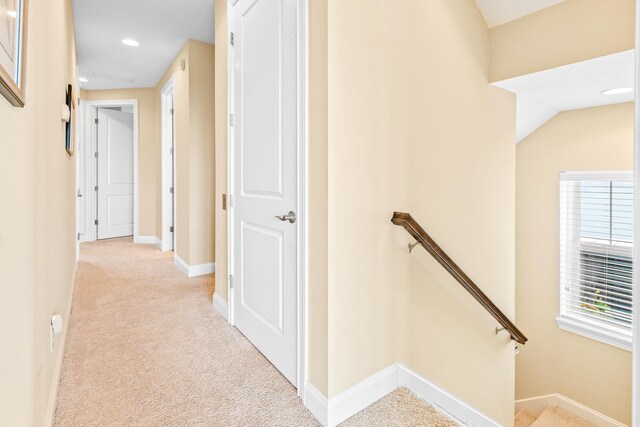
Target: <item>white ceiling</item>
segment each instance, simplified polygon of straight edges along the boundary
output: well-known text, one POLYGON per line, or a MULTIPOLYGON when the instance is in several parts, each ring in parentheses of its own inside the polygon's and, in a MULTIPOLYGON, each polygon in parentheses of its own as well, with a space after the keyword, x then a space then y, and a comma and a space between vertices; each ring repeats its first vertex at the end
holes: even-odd
POLYGON ((634 92, 617 95, 602 95, 602 91, 614 88, 625 87, 634 88, 634 49, 573 64, 493 83, 497 86, 517 94, 517 109, 516 113, 517 131, 517 142, 521 141, 561 111, 572 110, 634 101, 634 92))
POLYGON ((478 7, 482 13, 489 28, 495 27, 520 18, 527 15, 565 1, 566 0, 475 0, 478 7))
POLYGON ((73 0, 73 5, 80 76, 87 78, 89 82, 83 84, 82 88, 87 90, 150 87, 155 86, 179 51, 189 38, 214 44, 214 0, 73 0), (138 47, 129 47, 120 42, 126 38, 136 39, 142 45, 138 47))

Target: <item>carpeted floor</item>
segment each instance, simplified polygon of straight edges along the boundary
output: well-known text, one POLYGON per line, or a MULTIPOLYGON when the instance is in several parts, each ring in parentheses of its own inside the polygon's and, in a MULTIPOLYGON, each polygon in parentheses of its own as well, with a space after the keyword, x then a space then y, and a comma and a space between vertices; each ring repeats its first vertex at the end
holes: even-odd
MULTIPOLYGON (((212 309, 213 277, 187 279, 173 264, 172 257, 149 245, 134 245, 129 238, 82 244, 73 308, 68 331, 55 419, 55 426, 315 426, 319 424, 300 402, 293 386, 234 328, 212 309)), ((406 390, 398 390, 347 421, 344 426, 446 426, 455 425, 406 390)))
POLYGON ((400 388, 354 416, 340 425, 340 427, 388 427, 392 426, 415 427, 451 427, 458 426, 459 424, 440 413, 426 402, 417 398, 407 388, 400 388))

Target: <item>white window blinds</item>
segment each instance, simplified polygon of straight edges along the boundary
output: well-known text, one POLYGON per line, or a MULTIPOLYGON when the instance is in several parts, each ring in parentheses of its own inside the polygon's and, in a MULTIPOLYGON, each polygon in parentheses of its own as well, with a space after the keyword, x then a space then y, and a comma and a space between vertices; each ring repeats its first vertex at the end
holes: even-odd
POLYGON ((634 199, 633 176, 631 172, 565 172, 560 174, 560 315, 559 324, 563 318, 595 332, 596 336, 609 336, 620 342, 631 343, 632 331, 632 289, 633 209, 634 199))

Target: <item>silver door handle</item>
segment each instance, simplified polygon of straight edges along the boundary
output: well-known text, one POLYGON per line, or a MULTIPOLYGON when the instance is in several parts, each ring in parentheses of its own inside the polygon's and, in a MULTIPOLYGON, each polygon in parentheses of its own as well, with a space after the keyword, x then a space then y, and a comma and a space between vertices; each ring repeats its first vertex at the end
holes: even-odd
POLYGON ((276 216, 277 219, 284 222, 288 221, 293 224, 294 223, 295 223, 297 218, 295 212, 291 211, 287 214, 282 216, 276 216))

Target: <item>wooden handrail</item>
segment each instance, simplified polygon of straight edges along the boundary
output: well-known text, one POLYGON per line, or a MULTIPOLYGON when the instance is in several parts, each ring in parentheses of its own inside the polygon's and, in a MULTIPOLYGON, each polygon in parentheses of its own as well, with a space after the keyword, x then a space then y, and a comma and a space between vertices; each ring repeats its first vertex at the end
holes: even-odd
POLYGON ((501 325, 504 329, 510 333, 512 339, 519 343, 524 345, 528 339, 485 294, 444 251, 408 213, 395 212, 391 221, 396 225, 401 226, 445 268, 501 325))

